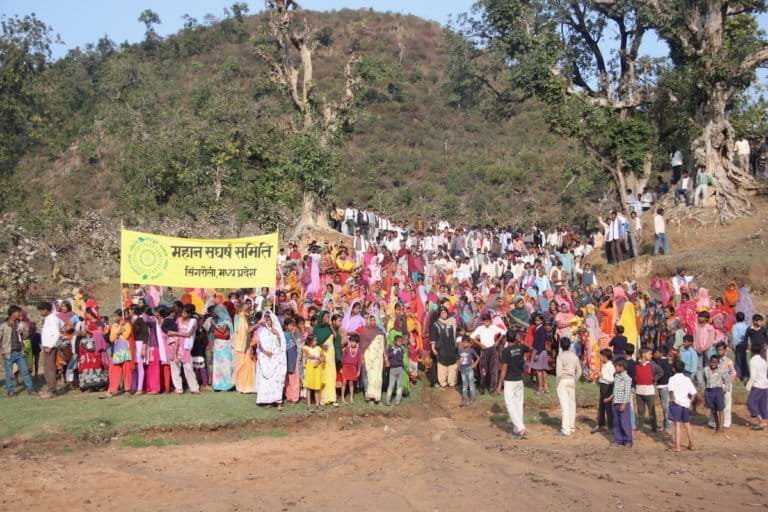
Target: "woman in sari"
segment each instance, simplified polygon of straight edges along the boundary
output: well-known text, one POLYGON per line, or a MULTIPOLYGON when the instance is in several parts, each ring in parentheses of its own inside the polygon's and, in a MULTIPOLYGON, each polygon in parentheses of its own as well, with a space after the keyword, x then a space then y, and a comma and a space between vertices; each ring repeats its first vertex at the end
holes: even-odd
MULTIPOLYGON (((367 324, 356 331, 360 337, 359 346, 364 358, 366 351, 376 337, 385 335, 380 317, 378 308, 372 307, 368 310, 372 313, 367 316, 367 324)), ((365 392, 368 380, 367 370, 364 363, 361 370, 361 375, 358 381, 358 389, 365 392)), ((379 381, 381 384, 381 372, 379 372, 379 381)))
POLYGON ((660 324, 658 339, 658 346, 666 346, 669 351, 677 349, 677 331, 682 327, 676 313, 674 307, 670 305, 662 309, 663 318, 660 324))
POLYGON ((724 295, 725 304, 733 310, 737 306, 740 297, 738 287, 736 281, 730 281, 727 286, 724 295))
POLYGON ((320 395, 320 402, 322 405, 331 403, 337 405, 336 384, 336 351, 334 342, 335 334, 330 324, 330 313, 324 310, 318 313, 316 324, 312 330, 322 349, 324 357, 323 370, 323 385, 320 395))
POLYGON ((525 304, 523 298, 519 296, 515 296, 514 308, 509 311, 509 318, 511 326, 514 330, 527 330, 530 324, 530 316, 529 311, 525 308, 525 304))
POLYGON ((366 377, 365 398, 378 404, 381 400, 385 351, 385 335, 380 329, 376 328, 376 330, 370 329, 365 331, 366 337, 370 338, 363 355, 366 377))
POLYGON ((339 251, 339 253, 335 263, 338 270, 340 279, 342 283, 346 283, 355 268, 355 264, 354 260, 350 258, 346 250, 339 251))
POLYGON ((749 323, 755 313, 755 308, 749 288, 745 285, 738 289, 739 299, 735 308, 735 312, 742 312, 744 315, 747 322, 749 323))
POLYGON ((667 306, 671 300, 672 292, 670 289, 670 285, 669 281, 660 278, 657 276, 652 279, 650 284, 651 292, 655 294, 660 302, 662 306, 667 306))
POLYGON ((677 308, 676 312, 682 327, 685 331, 686 334, 693 335, 696 322, 696 308, 697 306, 696 301, 692 300, 687 292, 683 292, 681 295, 681 301, 677 308))
POLYGON ((250 313, 250 305, 246 302, 241 305, 235 318, 234 325, 234 333, 233 344, 235 367, 234 373, 235 385, 236 390, 241 393, 256 393, 256 363, 254 359, 251 347, 250 334, 251 332, 248 320, 250 313))
POLYGON ((332 255, 329 248, 325 248, 323 253, 321 257, 320 264, 320 274, 322 283, 325 284, 333 283, 333 278, 337 271, 335 263, 332 255))
POLYGON ((617 325, 621 325, 624 329, 624 335, 627 339, 628 342, 634 344, 637 348, 639 338, 636 309, 635 308, 635 304, 631 301, 627 300, 624 305, 617 325))
POLYGON ((313 299, 317 298, 322 292, 322 285, 320 271, 320 267, 316 255, 314 255, 309 257, 309 261, 305 262, 305 265, 309 265, 309 282, 306 288, 305 293, 306 296, 313 299))
POLYGON ((87 392, 100 390, 106 385, 107 379, 102 360, 102 355, 106 350, 106 345, 103 334, 103 326, 100 318, 96 311, 87 308, 84 315, 84 321, 85 337, 81 338, 78 347, 78 381, 80 389, 87 392))
POLYGON ((235 332, 231 320, 229 313, 223 305, 219 304, 213 308, 213 319, 214 323, 212 329, 214 341, 213 346, 213 371, 212 386, 215 391, 227 391, 232 389, 235 385, 233 380, 234 366, 234 358, 232 346, 232 338, 235 332))
POLYGON ((303 339, 302 332, 298 329, 295 319, 290 317, 285 319, 284 324, 284 334, 286 342, 286 359, 287 371, 285 389, 285 396, 287 401, 291 403, 296 403, 300 400, 301 384, 301 375, 300 370, 302 366, 301 358, 302 354, 301 349, 303 339))
POLYGON ((709 295, 708 289, 701 287, 698 292, 697 305, 697 312, 704 311, 708 311, 711 307, 711 303, 709 295))
POLYGON ((282 410, 283 392, 287 367, 285 338, 279 321, 271 311, 266 311, 262 319, 262 326, 258 332, 258 352, 256 376, 257 382, 257 404, 264 405, 276 404, 278 410, 282 410))
POLYGON ((355 299, 345 313, 342 323, 342 334, 347 335, 356 331, 365 325, 365 320, 361 314, 362 306, 360 300, 355 299))
POLYGON ((577 327, 580 322, 577 316, 571 312, 568 303, 564 302, 559 305, 559 310, 555 316, 556 334, 558 338, 567 337, 570 339, 575 340, 573 333, 575 327, 577 327))
POLYGON ((732 309, 726 305, 724 299, 718 296, 715 301, 715 307, 710 312, 711 320, 712 324, 719 333, 728 334, 735 322, 735 315, 732 309))
POLYGON ((594 305, 588 304, 583 309, 585 319, 581 331, 582 333, 581 338, 584 349, 583 355, 584 367, 584 376, 590 383, 599 379, 601 366, 600 353, 600 329, 596 316, 596 310, 594 305))
POLYGON ((148 336, 146 354, 146 360, 147 364, 146 373, 146 392, 153 395, 161 392, 163 379, 167 375, 166 385, 165 389, 169 389, 170 385, 169 347, 167 343, 167 338, 160 327, 160 323, 157 317, 152 314, 152 309, 147 305, 141 315, 141 317, 148 329, 148 336))
POLYGON ((664 320, 663 310, 660 304, 652 299, 647 305, 643 314, 641 326, 641 335, 640 339, 641 347, 648 347, 654 349, 660 345, 659 338, 664 320))

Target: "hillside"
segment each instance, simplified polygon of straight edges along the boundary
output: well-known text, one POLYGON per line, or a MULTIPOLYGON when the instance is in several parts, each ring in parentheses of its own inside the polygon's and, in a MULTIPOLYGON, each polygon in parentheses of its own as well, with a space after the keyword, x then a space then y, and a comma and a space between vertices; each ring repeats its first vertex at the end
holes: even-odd
POLYGON ((261 15, 193 26, 163 40, 149 37, 142 43, 117 47, 106 38, 53 64, 33 86, 44 113, 32 120, 33 143, 0 187, 0 213, 9 212, 34 235, 54 232, 68 235, 46 243, 82 275, 83 267, 94 266, 96 275, 112 274, 118 222, 184 236, 232 235, 290 226, 300 201, 302 177, 310 165, 332 176, 325 203, 353 201, 374 207, 399 220, 421 215, 473 222, 586 224, 587 214, 604 195, 607 183, 575 142, 550 134, 535 103, 523 103, 501 116, 493 105, 480 100, 460 105, 452 97, 451 57, 445 47, 445 32, 438 24, 407 15, 345 10, 328 13, 306 13, 319 41, 314 63, 317 91, 332 100, 340 96, 344 63, 352 51, 363 59, 356 69, 363 79, 357 95, 356 118, 337 148, 327 153, 288 133, 293 110, 286 96, 268 80, 266 66, 254 55, 254 45, 268 41, 261 15), (87 247, 77 247, 70 233, 86 233, 87 247))
MULTIPOLYGON (((549 134, 535 105, 521 105, 507 121, 488 117, 481 108, 452 108, 445 91, 449 58, 443 49, 443 31, 439 25, 410 16, 345 10, 332 13, 310 13, 311 25, 326 35, 315 59, 318 90, 332 99, 339 94, 344 58, 352 49, 364 59, 360 67, 364 80, 359 96, 359 117, 340 149, 340 172, 331 199, 371 204, 391 214, 432 213, 457 219, 470 213, 482 221, 525 217, 534 203, 549 204, 576 172, 587 166, 576 145, 549 134)), ((232 130, 251 131, 241 136, 247 139, 260 130, 249 153, 233 155, 252 169, 271 162, 267 144, 277 144, 262 132, 284 128, 291 108, 266 79, 266 69, 254 55, 251 40, 264 34, 260 16, 252 16, 239 23, 229 18, 213 26, 188 29, 163 41, 129 46, 115 51, 93 50, 72 54, 55 65, 40 90, 49 97, 51 117, 37 148, 17 165, 16 180, 31 183, 36 198, 41 194, 85 205, 83 195, 92 196, 88 206, 136 209, 136 201, 128 196, 158 190, 155 196, 142 199, 143 207, 154 201, 172 217, 174 210, 204 218, 203 211, 190 207, 161 180, 185 189, 184 179, 193 173, 192 185, 199 185, 206 172, 200 160, 178 154, 185 144, 179 135, 196 136, 218 124, 232 130), (150 178, 141 187, 127 191, 137 173, 150 178)), ((576 181, 567 192, 592 190, 592 184, 576 181)), ((562 211, 546 207, 547 220, 559 219, 562 211)), ((565 211, 572 209, 566 192, 565 211)))

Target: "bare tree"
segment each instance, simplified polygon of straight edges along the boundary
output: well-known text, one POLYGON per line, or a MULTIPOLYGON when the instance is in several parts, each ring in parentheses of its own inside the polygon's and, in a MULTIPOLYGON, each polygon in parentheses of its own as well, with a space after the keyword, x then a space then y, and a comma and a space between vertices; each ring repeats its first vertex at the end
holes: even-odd
MULTIPOLYGON (((273 52, 258 47, 255 54, 269 66, 271 81, 283 87, 291 99, 299 118, 299 123, 292 124, 291 129, 296 133, 309 136, 317 136, 322 145, 327 146, 335 139, 343 125, 351 119, 356 89, 360 80, 352 68, 359 58, 352 53, 346 62, 344 73, 345 81, 343 93, 338 101, 330 101, 324 96, 318 98, 314 81, 313 54, 317 47, 317 41, 306 17, 298 16, 301 7, 293 0, 266 0, 267 22, 272 36, 273 52)), ((301 218, 294 232, 294 238, 308 228, 330 230, 326 212, 317 205, 317 191, 305 189, 303 193, 303 205, 301 218)))

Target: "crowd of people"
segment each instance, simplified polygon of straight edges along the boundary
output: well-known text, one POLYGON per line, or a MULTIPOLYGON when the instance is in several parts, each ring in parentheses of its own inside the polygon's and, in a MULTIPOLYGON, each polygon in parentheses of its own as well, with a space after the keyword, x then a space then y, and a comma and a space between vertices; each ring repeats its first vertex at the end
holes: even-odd
MULTIPOLYGON (((46 386, 41 397, 54 397, 61 384, 110 398, 118 394, 199 393, 202 389, 255 394, 255 403, 279 408, 304 401, 310 410, 360 400, 396 406, 417 385, 460 390, 460 406, 472 406, 479 393, 503 394, 515 435, 525 438, 524 387, 529 379, 539 395, 551 393, 549 376, 554 374, 562 415, 561 433, 569 437, 576 428, 576 383, 582 379, 600 388, 595 431, 612 428, 616 443, 631 447, 638 430, 671 431, 678 451, 683 430, 691 437, 690 418, 702 401, 715 431, 730 428, 733 383, 738 379, 748 384, 752 429, 768 427, 768 365, 765 350, 768 339, 762 316, 756 312, 748 285, 731 282, 722 293, 712 294, 680 269, 673 277, 655 277, 644 290, 634 281, 600 284, 587 258, 596 247, 595 236, 562 229, 549 233, 493 227, 452 226, 449 222, 397 224, 356 211, 341 228, 353 235, 349 243, 314 241, 303 248, 292 242, 279 250, 276 288, 221 291, 124 285, 121 307, 106 317, 95 298, 76 288, 69 299, 39 304, 40 329, 19 306, 11 306, 0 333, 8 396, 15 396, 14 365, 27 391, 35 393, 28 367, 37 375, 41 353, 46 386)), ((616 217, 605 224, 609 236, 616 217)))

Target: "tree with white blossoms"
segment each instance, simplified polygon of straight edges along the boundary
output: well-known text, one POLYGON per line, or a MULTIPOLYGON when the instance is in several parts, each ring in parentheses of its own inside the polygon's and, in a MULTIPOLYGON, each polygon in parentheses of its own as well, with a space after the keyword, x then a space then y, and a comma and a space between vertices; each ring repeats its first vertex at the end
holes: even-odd
POLYGON ((30 237, 25 229, 7 220, 0 219, 0 265, 0 301, 7 302, 13 301, 22 302, 25 298, 30 287, 37 279, 32 263, 38 251, 36 241, 30 237))

